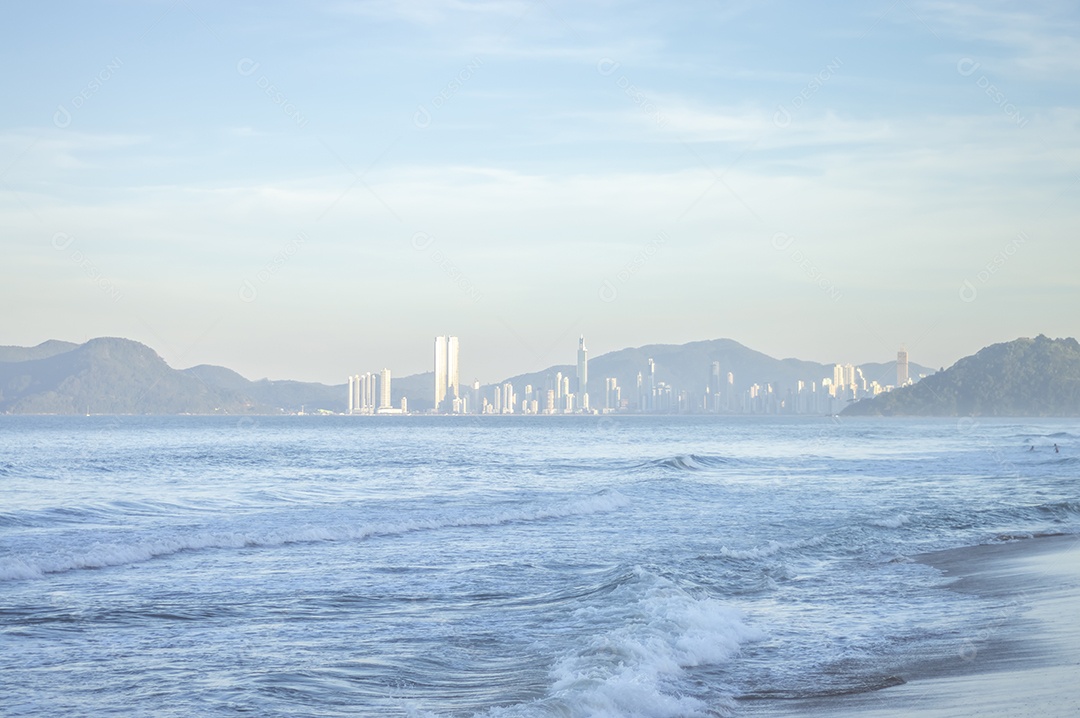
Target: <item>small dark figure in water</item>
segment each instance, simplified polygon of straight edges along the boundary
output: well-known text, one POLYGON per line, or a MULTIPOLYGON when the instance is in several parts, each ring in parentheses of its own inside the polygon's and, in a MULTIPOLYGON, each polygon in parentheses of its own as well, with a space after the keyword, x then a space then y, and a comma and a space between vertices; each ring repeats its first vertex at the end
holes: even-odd
POLYGON ((1059 450, 1058 446, 1055 442, 1054 447, 1055 453, 1060 453, 1059 450))
POLYGON ((1034 445, 1031 445, 1029 449, 1029 452, 1031 452, 1035 451, 1035 449, 1034 445))

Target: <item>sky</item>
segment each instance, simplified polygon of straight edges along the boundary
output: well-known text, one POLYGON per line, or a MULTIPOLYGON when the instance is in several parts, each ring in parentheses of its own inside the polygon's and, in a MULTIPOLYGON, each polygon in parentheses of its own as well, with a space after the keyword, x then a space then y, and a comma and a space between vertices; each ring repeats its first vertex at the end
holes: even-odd
POLYGON ((852 2, 632 2, 536 0, 315 0, 303 3, 117 0, 7 4, 0 32, 0 243, 0 345, 122 336, 150 345, 176 369, 206 363, 228 366, 247 376, 341 383, 349 375, 389 367, 398 376, 431 370, 433 337, 460 336, 462 380, 488 382, 574 360, 583 333, 592 356, 630 346, 730 338, 773 356, 846 363, 889 361, 903 345, 914 363, 944 367, 986 345, 1027 335, 1080 335, 1080 8, 1069 0, 1021 3, 903 0, 852 2))

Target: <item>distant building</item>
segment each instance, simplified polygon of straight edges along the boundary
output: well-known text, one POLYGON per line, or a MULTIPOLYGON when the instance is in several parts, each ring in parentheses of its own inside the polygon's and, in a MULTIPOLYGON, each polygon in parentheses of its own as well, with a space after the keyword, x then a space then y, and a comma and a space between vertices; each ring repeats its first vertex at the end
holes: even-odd
POLYGON ((389 368, 385 368, 380 371, 379 384, 380 396, 379 409, 392 409, 391 388, 391 372, 389 368))
POLYGON ((447 342, 445 336, 436 336, 434 343, 434 407, 436 411, 440 411, 446 397, 447 379, 448 374, 447 367, 448 360, 447 353, 447 342))
POLYGON ((709 383, 707 390, 706 402, 703 408, 706 412, 720 413, 723 409, 723 385, 720 361, 712 361, 710 370, 709 383))
POLYGON ((375 374, 368 372, 362 375, 349 376, 349 391, 348 414, 372 414, 375 410, 375 374))
POLYGON ((610 412, 615 411, 619 409, 621 404, 621 397, 620 390, 617 383, 617 379, 613 377, 607 377, 605 380, 605 397, 604 410, 610 412))
POLYGON ((909 369, 908 354, 905 348, 901 347, 897 354, 897 379, 896 386, 901 387, 907 385, 909 381, 909 369))
POLYGON ((584 343, 583 334, 579 339, 579 346, 577 356, 577 385, 576 394, 578 398, 578 411, 589 412, 589 399, 587 390, 588 372, 588 353, 584 343))
POLYGON ((454 403, 460 396, 459 340, 455 336, 437 336, 434 342, 434 407, 436 412, 454 412, 454 406, 461 407, 460 403, 454 403))
POLYGON ((509 414, 514 413, 514 411, 516 400, 513 387, 511 383, 507 382, 502 385, 502 390, 503 394, 502 399, 502 413, 509 414))
POLYGON ((459 398, 460 394, 459 347, 459 337, 451 336, 447 338, 447 395, 455 399, 459 398))

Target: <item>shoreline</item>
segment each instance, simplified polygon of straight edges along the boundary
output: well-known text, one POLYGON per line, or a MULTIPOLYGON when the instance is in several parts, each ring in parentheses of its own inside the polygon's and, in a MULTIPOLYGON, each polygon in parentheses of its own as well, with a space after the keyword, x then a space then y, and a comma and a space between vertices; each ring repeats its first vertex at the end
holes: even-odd
POLYGON ((937 718, 970 716, 1011 718, 1022 714, 1051 718, 1080 715, 1080 535, 1060 534, 936 551, 914 557, 915 561, 937 568, 947 582, 942 588, 1000 601, 1000 608, 987 616, 986 625, 972 636, 958 640, 956 655, 908 664, 899 674, 904 683, 869 692, 781 701, 766 701, 738 714, 781 716, 870 716, 874 718, 898 718, 915 715, 937 718))

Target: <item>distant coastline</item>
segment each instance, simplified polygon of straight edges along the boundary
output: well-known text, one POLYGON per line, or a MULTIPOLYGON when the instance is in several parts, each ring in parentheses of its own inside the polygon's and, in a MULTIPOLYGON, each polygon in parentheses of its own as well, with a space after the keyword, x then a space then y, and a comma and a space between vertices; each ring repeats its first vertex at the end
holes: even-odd
MULTIPOLYGON (((680 345, 652 345, 609 352, 588 361, 588 402, 583 406, 570 393, 573 365, 558 365, 491 384, 462 385, 462 415, 625 416, 633 415, 812 416, 1080 417, 1080 345, 1073 338, 1053 339, 1042 336, 993 345, 938 372, 905 360, 855 366, 773 358, 726 338, 680 345), (900 375, 911 376, 906 385, 878 390, 866 398, 870 386, 900 375)), ((177 371, 147 346, 127 339, 102 338, 79 344, 51 340, 35 347, 0 347, 0 414, 253 416, 349 414, 353 397, 350 386, 291 381, 249 380, 230 369, 205 364, 177 371)), ((428 416, 435 414, 433 372, 390 378, 389 415, 428 416)))

